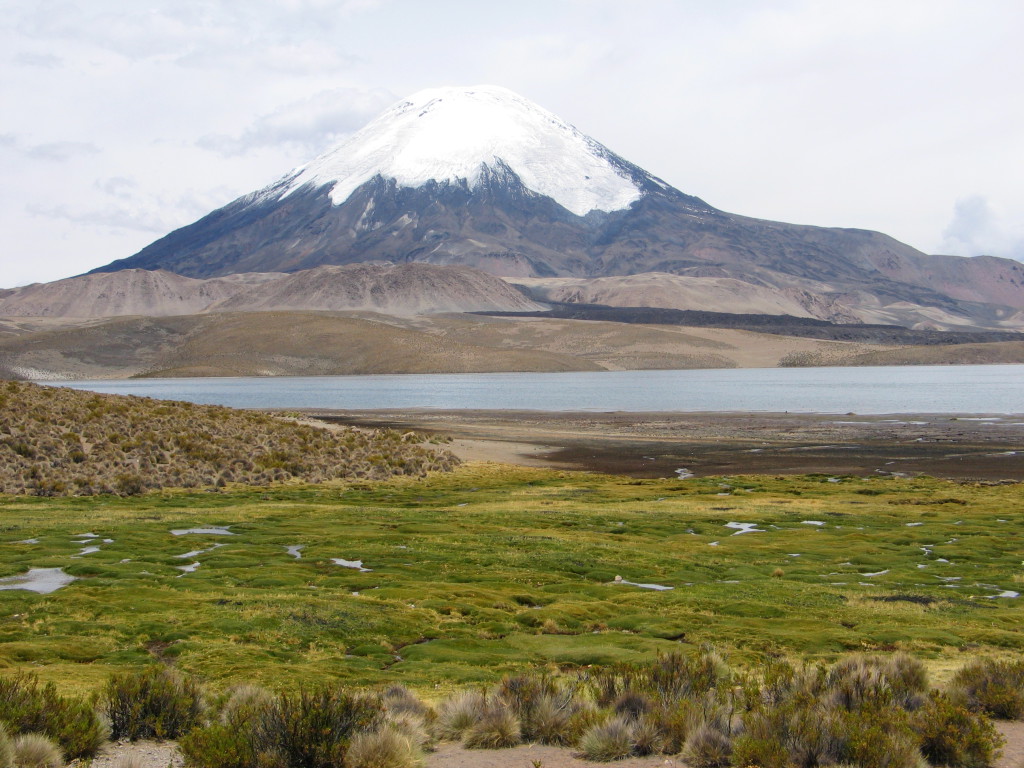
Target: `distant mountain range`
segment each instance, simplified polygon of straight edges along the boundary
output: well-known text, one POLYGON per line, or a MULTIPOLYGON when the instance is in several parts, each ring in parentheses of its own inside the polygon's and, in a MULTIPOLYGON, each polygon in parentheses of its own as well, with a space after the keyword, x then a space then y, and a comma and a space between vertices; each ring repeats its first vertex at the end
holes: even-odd
MULTIPOLYGON (((677 189, 622 158, 542 108, 502 88, 482 87, 425 90, 393 106, 346 142, 276 182, 167 235, 131 257, 95 270, 98 274, 129 269, 162 270, 193 278, 224 278, 241 273, 302 272, 319 267, 375 261, 469 267, 526 284, 536 298, 733 312, 763 311, 847 322, 886 322, 921 328, 1024 328, 1024 265, 1008 259, 928 256, 885 235, 870 231, 803 226, 758 220, 723 212, 677 189)), ((435 292, 437 282, 422 285, 420 294, 435 292)), ((230 284, 210 284, 211 296, 230 284)), ((431 311, 432 299, 422 299, 423 311, 431 311)), ((418 301, 403 298, 398 304, 413 307, 418 301)), ((246 277, 256 291, 262 279, 246 277)), ((307 282, 304 291, 327 290, 307 282)))

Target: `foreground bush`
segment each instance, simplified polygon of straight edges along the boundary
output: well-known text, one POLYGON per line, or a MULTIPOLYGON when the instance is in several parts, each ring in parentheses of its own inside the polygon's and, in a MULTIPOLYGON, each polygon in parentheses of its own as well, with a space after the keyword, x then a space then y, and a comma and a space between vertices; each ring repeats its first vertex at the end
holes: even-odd
MULTIPOLYGON (((379 697, 356 694, 334 687, 324 686, 315 689, 283 694, 270 698, 260 695, 246 697, 247 701, 225 709, 222 719, 192 731, 181 740, 180 745, 187 763, 204 768, 336 768, 345 764, 351 742, 356 735, 382 729, 384 710, 379 697)), ((392 748, 397 742, 388 736, 375 743, 382 751, 389 743, 392 748)), ((363 759, 369 760, 371 741, 363 746, 363 759)))
POLYGON ((53 683, 41 684, 37 676, 20 672, 12 677, 0 678, 0 719, 15 734, 37 733, 52 738, 69 759, 89 758, 94 755, 107 737, 107 731, 91 705, 83 701, 59 695, 53 683))
POLYGON ((950 694, 954 701, 975 712, 983 712, 995 718, 1014 720, 1024 718, 1024 661, 998 661, 986 659, 972 662, 959 670, 951 681, 950 694))
POLYGON ((101 705, 111 724, 112 738, 135 740, 144 738, 177 739, 199 724, 203 709, 202 693, 197 683, 164 666, 152 666, 142 671, 114 674, 108 681, 101 694, 101 705))
POLYGON ((931 764, 947 766, 951 768, 983 768, 993 764, 1003 740, 991 722, 983 714, 971 712, 965 707, 955 703, 945 694, 934 692, 926 703, 918 712, 915 719, 915 727, 921 742, 921 751, 931 764))

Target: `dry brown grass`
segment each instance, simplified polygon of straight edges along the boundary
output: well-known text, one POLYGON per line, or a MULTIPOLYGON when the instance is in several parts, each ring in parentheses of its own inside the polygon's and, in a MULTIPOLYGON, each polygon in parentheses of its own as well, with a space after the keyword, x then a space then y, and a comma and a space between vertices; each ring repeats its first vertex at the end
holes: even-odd
POLYGON ((106 494, 133 495, 165 487, 220 487, 230 484, 264 485, 295 480, 314 483, 340 479, 382 479, 396 475, 422 476, 430 471, 448 470, 459 462, 450 452, 420 446, 418 435, 387 430, 363 431, 351 429, 328 430, 260 413, 143 398, 96 394, 15 382, 0 385, 0 492, 49 496, 106 494))

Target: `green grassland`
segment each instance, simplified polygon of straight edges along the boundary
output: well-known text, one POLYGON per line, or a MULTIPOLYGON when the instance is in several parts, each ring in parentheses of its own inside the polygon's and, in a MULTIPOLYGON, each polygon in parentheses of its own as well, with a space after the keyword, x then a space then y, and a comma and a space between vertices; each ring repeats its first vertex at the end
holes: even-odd
POLYGON ((930 479, 787 477, 645 480, 477 464, 421 479, 196 492, 160 491, 137 497, 44 498, 0 496, 0 578, 36 568, 61 567, 79 579, 54 593, 0 590, 0 668, 31 668, 69 690, 95 690, 113 670, 163 659, 220 687, 247 680, 283 689, 332 677, 357 685, 396 680, 421 689, 495 680, 510 671, 532 666, 571 667, 641 659, 710 642, 736 661, 752 663, 770 653, 829 660, 854 650, 907 649, 939 670, 961 665, 969 654, 1003 654, 1024 648, 1024 602, 998 595, 1022 580, 1022 497, 1020 485, 968 485, 930 479), (171 529, 228 525, 234 535, 171 535, 171 529), (614 582, 618 575, 625 581, 673 586, 664 592, 614 582), (81 555, 83 533, 93 533, 98 551, 81 555), (730 522, 755 523, 760 531, 737 535, 730 522), (362 561, 368 572, 339 566, 331 558, 362 561), (178 555, 223 545, 186 559, 178 555), (301 544, 299 560, 285 549, 301 544))

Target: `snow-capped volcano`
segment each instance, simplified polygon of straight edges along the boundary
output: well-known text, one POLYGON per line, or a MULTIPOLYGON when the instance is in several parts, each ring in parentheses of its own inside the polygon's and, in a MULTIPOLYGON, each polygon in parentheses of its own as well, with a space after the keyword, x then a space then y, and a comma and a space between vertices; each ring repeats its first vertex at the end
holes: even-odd
MULTIPOLYGON (((745 284, 744 290, 823 319, 998 327, 1024 306, 1024 268, 1018 261, 927 256, 882 234, 860 230, 801 226, 753 219, 724 212, 678 190, 621 157, 546 110, 505 89, 492 86, 428 89, 396 104, 348 140, 277 181, 161 238, 136 254, 93 271, 162 270, 204 279, 239 273, 296 272, 322 266, 377 261, 469 266, 507 278, 584 278, 659 275, 658 284, 713 280, 745 284)), ((590 292, 574 286, 565 300, 589 301, 590 292)), ((738 297, 735 308, 724 302, 720 311, 746 311, 738 297)), ((668 305, 687 308, 684 298, 668 305)), ((688 151, 681 138, 678 152, 688 151)))
POLYGON ((330 197, 335 206, 346 202, 355 190, 377 176, 395 181, 399 187, 419 188, 431 181, 439 183, 464 183, 473 190, 489 172, 509 169, 529 191, 549 197, 579 217, 593 210, 610 211, 626 208, 643 194, 632 178, 636 173, 607 149, 556 116, 512 92, 496 86, 450 87, 424 90, 395 105, 349 139, 287 177, 283 196, 307 185, 314 187, 330 186, 330 197))

